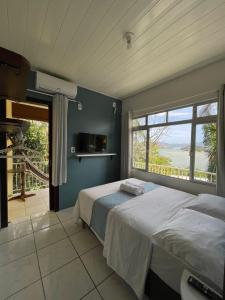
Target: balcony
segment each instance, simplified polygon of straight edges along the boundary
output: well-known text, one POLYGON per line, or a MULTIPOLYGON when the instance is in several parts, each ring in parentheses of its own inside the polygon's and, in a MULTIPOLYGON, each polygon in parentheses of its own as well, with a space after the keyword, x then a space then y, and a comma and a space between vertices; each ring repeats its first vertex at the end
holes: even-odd
MULTIPOLYGON (((189 180, 190 169, 181 168, 170 166, 151 164, 149 164, 148 169, 149 172, 158 174, 177 178, 187 180, 189 180)), ((195 173, 195 180, 197 181, 201 181, 207 183, 215 184, 216 182, 216 173, 209 172, 196 170, 195 173)), ((145 163, 139 162, 133 162, 133 168, 142 169, 140 170, 145 170, 145 163)))
MULTIPOLYGON (((47 188, 48 186, 48 182, 40 180, 40 179, 31 172, 26 172, 25 179, 25 190, 28 191, 43 189, 47 188)), ((12 164, 13 168, 13 178, 12 195, 14 196, 20 192, 21 188, 21 176, 19 172, 16 172, 16 170, 20 170, 22 166, 25 163, 17 163, 13 162, 12 164)), ((48 161, 41 161, 39 162, 33 162, 34 165, 41 171, 46 174, 50 173, 49 172, 48 167, 48 161)))

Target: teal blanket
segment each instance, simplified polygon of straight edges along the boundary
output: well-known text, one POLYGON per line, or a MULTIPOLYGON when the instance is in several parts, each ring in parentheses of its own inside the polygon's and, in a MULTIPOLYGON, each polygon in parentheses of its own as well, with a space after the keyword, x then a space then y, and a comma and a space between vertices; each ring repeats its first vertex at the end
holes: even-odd
MULTIPOLYGON (((120 191, 100 198, 96 200, 95 201, 93 205, 91 221, 90 225, 102 240, 104 240, 105 237, 105 233, 107 218, 109 211, 116 206, 136 197, 136 196, 126 192, 120 191)), ((159 187, 159 185, 150 182, 144 184, 145 193, 153 190, 159 187)))

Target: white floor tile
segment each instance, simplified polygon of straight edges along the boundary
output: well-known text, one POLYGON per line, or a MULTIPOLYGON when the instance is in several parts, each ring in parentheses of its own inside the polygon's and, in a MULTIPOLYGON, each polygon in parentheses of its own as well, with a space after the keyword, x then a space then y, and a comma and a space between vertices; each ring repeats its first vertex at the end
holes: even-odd
POLYGON ((28 198, 26 198, 25 205, 25 207, 34 207, 40 205, 42 205, 44 201, 39 198, 35 196, 34 197, 28 198))
POLYGON ((31 214, 35 214, 38 212, 45 212, 50 209, 49 208, 49 189, 40 189, 42 190, 27 192, 27 194, 34 194, 33 196, 27 197, 24 202, 20 199, 17 199, 9 201, 8 200, 9 216, 9 220, 12 221, 22 217, 23 216, 30 216, 31 214))
POLYGON ((25 217, 21 217, 10 220, 10 224, 16 224, 21 223, 26 221, 30 221, 30 216, 23 216, 25 217))
POLYGON ((26 206, 26 215, 30 215, 40 212, 46 212, 48 210, 47 206, 42 204, 42 205, 35 206, 33 207, 29 207, 27 208, 26 206))
POLYGON ((33 234, 32 234, 22 238, 5 243, 1 245, 0 246, 0 266, 4 265, 13 261, 19 258, 23 257, 32 253, 35 251, 35 247, 33 234))
POLYGON ((89 292, 94 286, 82 264, 79 258, 75 259, 75 260, 56 271, 43 278, 43 282, 45 291, 46 299, 49 300, 63 300, 61 299, 70 300, 77 300, 89 292))
POLYGON ((84 263, 84 264, 92 278, 92 279, 97 286, 100 283, 111 274, 113 273, 113 270, 107 266, 105 258, 103 256, 103 248, 100 244, 99 246, 89 251, 85 254, 81 256, 81 258, 84 263))
POLYGON ((15 224, 11 223, 8 227, 0 230, 0 244, 16 239, 27 235, 32 233, 32 228, 31 221, 26 221, 21 223, 15 224))
POLYGON ((74 206, 58 211, 57 214, 61 221, 62 222, 64 222, 72 218, 73 218, 73 212, 74 206))
POLYGON ((74 245, 77 252, 81 255, 93 248, 99 244, 99 242, 92 232, 88 229, 85 229, 75 234, 70 237, 72 242, 74 245))
POLYGON ((59 220, 56 214, 46 214, 44 215, 36 218, 32 218, 33 229, 34 231, 38 231, 42 229, 46 228, 59 223, 59 220))
POLYGON ((12 296, 6 299, 11 300, 44 300, 44 294, 42 284, 40 280, 22 290, 12 296))
POLYGON ((81 299, 84 300, 102 300, 102 299, 97 290, 96 289, 94 290, 88 294, 88 295, 81 299))
POLYGON ((72 235, 76 233, 77 233, 82 230, 82 224, 81 222, 77 223, 74 222, 74 219, 70 219, 70 220, 63 222, 62 223, 64 228, 68 235, 72 235))
POLYGON ((38 255, 41 272, 42 276, 46 275, 51 272, 55 270, 72 260, 78 256, 72 245, 68 238, 64 239, 64 240, 60 241, 38 251, 38 255))
POLYGON ((61 224, 58 224, 54 225, 45 229, 43 229, 34 233, 37 249, 40 249, 49 245, 65 238, 66 238, 66 234, 61 224))
POLYGON ((0 268, 0 299, 4 299, 9 296, 26 287, 40 278, 40 274, 38 266, 37 256, 34 254, 30 255, 15 261, 7 265, 0 268))
POLYGON ((101 295, 104 299, 105 300, 136 300, 138 299, 132 290, 120 277, 115 274, 111 276, 98 286, 98 289, 101 295))
POLYGON ((49 211, 50 210, 47 211, 37 212, 33 214, 30 215, 31 220, 37 218, 42 217, 40 216, 44 216, 50 214, 55 214, 55 212, 49 211))

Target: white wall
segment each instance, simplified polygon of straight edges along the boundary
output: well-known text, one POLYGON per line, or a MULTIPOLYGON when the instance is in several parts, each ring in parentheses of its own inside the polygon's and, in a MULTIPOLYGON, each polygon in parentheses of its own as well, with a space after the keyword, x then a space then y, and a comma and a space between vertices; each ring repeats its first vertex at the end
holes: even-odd
MULTIPOLYGON (((223 60, 199 69, 155 87, 123 100, 123 113, 129 111, 133 111, 134 115, 141 115, 150 112, 195 102, 205 99, 206 100, 213 96, 225 81, 225 60, 223 60)), ((135 170, 132 170, 132 176, 156 182, 167 186, 180 188, 179 189, 197 194, 203 192, 212 193, 216 193, 215 187, 209 186, 202 184, 198 184, 172 178, 135 170)))
POLYGON ((222 84, 225 83, 225 59, 216 63, 209 65, 205 67, 194 71, 170 81, 155 87, 123 100, 123 113, 129 110, 141 112, 146 113, 144 112, 148 110, 152 111, 154 108, 158 109, 174 105, 174 103, 179 103, 181 104, 193 102, 197 101, 199 98, 216 90, 219 89, 222 84))

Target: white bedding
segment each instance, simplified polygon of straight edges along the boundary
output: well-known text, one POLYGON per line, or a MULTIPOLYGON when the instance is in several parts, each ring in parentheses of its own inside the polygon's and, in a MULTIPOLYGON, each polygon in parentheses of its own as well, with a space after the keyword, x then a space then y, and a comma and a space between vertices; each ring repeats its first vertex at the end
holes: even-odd
POLYGON ((207 278, 210 282, 211 287, 213 282, 222 292, 223 285, 223 272, 224 270, 223 265, 225 258, 225 222, 217 218, 212 217, 206 214, 188 209, 182 209, 169 221, 160 226, 153 236, 153 237, 157 244, 168 253, 175 257, 197 272, 201 276, 207 278))
POLYGON ((112 209, 109 213, 107 221, 104 248, 104 255, 107 260, 107 264, 117 272, 133 289, 140 300, 143 295, 146 276, 150 264, 152 244, 152 235, 161 224, 167 221, 178 212, 178 210, 190 201, 194 196, 190 194, 176 190, 164 187, 160 187, 152 191, 139 196, 112 209))
MULTIPOLYGON (((128 180, 121 180, 123 181, 118 181, 98 186, 91 188, 81 190, 78 196, 74 209, 74 216, 76 223, 80 217, 86 224, 90 225, 91 218, 94 201, 100 198, 117 192, 120 190, 120 184, 128 180)), ((144 183, 144 181, 137 179, 133 178, 129 178, 129 182, 136 184, 144 183)))

